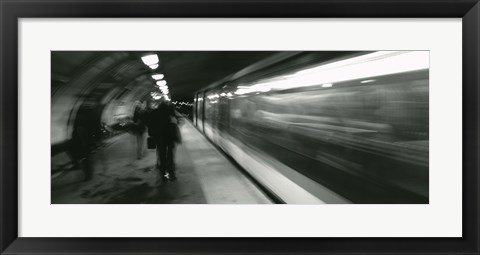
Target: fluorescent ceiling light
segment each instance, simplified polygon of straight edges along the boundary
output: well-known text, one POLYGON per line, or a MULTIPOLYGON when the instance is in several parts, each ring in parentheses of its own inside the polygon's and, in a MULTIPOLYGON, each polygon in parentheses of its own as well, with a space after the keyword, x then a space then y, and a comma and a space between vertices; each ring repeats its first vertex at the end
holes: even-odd
POLYGON ((149 68, 154 69, 158 68, 160 66, 157 64, 152 64, 154 65, 149 65, 149 68))
POLYGON ((155 54, 150 54, 152 55, 148 55, 141 58, 145 65, 149 66, 153 65, 158 64, 159 60, 158 56, 155 54))
POLYGON ((160 80, 155 83, 159 86, 164 86, 168 83, 164 80, 160 80))
POLYGON ((156 100, 160 99, 161 97, 161 95, 159 93, 155 92, 151 92, 151 97, 156 100))
POLYGON ((162 74, 156 74, 152 75, 152 78, 156 80, 160 80, 164 78, 164 75, 162 74))

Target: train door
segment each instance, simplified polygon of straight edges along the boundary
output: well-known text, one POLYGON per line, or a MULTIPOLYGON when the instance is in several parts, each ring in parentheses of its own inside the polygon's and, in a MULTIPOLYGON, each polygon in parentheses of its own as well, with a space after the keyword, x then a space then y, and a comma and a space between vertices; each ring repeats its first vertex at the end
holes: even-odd
POLYGON ((204 124, 203 122, 204 128, 204 132, 207 137, 213 140, 215 128, 216 126, 216 105, 218 101, 218 99, 216 96, 215 91, 211 90, 207 91, 209 92, 205 92, 204 97, 204 111, 203 109, 204 117, 203 115, 204 124))
POLYGON ((197 126, 197 103, 198 99, 197 101, 198 94, 195 94, 194 98, 193 109, 193 122, 194 126, 197 126))
POLYGON ((197 95, 197 128, 202 132, 204 132, 204 126, 203 122, 204 118, 204 94, 203 92, 199 92, 197 95))

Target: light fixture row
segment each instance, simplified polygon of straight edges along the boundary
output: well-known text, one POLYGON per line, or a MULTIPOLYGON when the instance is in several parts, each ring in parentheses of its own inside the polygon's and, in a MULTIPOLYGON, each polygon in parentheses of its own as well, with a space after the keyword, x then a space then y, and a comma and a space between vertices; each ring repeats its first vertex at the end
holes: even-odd
MULTIPOLYGON (((146 55, 141 58, 144 64, 148 66, 152 69, 154 69, 158 68, 159 64, 159 59, 157 54, 149 54, 151 55, 146 55)), ((151 76, 156 82, 163 94, 168 94, 169 92, 168 88, 167 83, 164 79, 164 74, 158 73, 156 74, 152 74, 151 76)))

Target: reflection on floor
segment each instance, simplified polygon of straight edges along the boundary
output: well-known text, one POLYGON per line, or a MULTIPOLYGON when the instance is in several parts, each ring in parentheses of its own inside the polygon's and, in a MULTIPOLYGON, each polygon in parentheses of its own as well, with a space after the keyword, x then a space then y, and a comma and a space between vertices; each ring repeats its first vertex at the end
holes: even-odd
POLYGON ((189 122, 185 122, 181 128, 183 143, 176 147, 177 181, 158 183, 157 178, 158 172, 154 167, 156 159, 154 150, 147 150, 146 156, 140 160, 136 160, 136 146, 135 137, 130 134, 123 134, 110 139, 105 147, 99 150, 93 157, 95 172, 94 177, 91 181, 83 182, 83 171, 77 170, 63 171, 52 175, 52 204, 102 204, 106 203, 125 204, 151 203, 166 204, 258 204, 272 203, 271 201, 202 136, 189 122))

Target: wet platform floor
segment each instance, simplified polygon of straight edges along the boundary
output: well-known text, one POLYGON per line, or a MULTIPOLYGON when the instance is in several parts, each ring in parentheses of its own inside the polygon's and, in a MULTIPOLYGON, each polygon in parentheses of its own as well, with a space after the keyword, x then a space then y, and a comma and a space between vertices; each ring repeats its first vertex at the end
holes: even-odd
POLYGON ((127 133, 108 139, 104 147, 96 152, 93 157, 94 167, 94 176, 92 180, 85 182, 83 172, 79 169, 63 171, 52 175, 52 204, 137 204, 141 203, 164 204, 267 204, 272 202, 259 188, 227 159, 189 122, 185 121, 181 128, 183 142, 176 147, 175 161, 178 180, 159 183, 158 178, 158 171, 154 166, 156 161, 155 150, 147 150, 145 157, 140 160, 136 159, 136 138, 132 135, 127 133))

